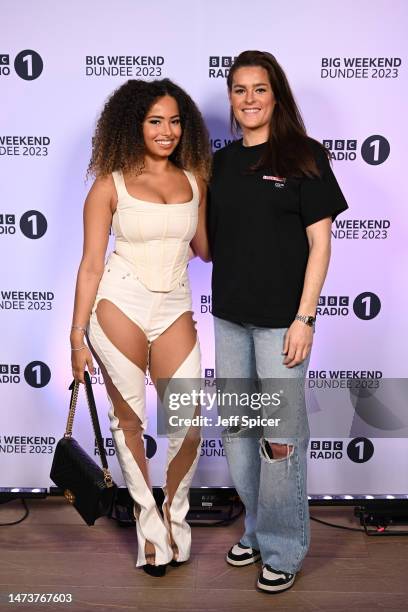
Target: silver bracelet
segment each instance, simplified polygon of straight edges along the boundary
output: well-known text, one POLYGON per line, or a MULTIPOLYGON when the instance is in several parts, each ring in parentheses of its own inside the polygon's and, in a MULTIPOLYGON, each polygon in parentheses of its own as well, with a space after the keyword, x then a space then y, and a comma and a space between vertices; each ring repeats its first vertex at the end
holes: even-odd
POLYGON ((84 327, 73 325, 72 324, 71 329, 75 329, 86 332, 86 328, 84 327))
POLYGON ((78 351, 88 347, 85 346, 87 345, 84 345, 78 348, 72 348, 71 346, 71 351, 78 351))

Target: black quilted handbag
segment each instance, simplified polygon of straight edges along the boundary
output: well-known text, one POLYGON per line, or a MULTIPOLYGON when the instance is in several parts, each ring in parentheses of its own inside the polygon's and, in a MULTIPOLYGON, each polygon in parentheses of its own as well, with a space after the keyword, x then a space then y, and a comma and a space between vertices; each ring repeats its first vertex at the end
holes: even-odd
POLYGON ((85 372, 85 390, 98 449, 103 469, 89 456, 72 436, 72 430, 80 383, 73 381, 68 389, 72 390, 65 435, 58 442, 54 454, 50 477, 56 485, 64 491, 64 496, 77 510, 88 525, 93 525, 100 516, 111 515, 112 509, 117 487, 113 481, 108 467, 105 449, 103 444, 97 412, 90 379, 88 372, 85 372))

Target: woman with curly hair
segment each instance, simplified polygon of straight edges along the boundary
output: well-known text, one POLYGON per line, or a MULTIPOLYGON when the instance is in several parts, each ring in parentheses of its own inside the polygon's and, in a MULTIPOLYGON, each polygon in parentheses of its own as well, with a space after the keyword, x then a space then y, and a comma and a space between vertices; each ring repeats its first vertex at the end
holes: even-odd
POLYGON ((210 155, 208 136, 201 114, 192 100, 183 90, 168 79, 152 82, 129 80, 115 92, 107 102, 97 124, 89 170, 96 177, 84 205, 84 248, 77 279, 71 338, 73 375, 77 381, 84 382, 84 368, 93 369, 92 353, 101 369, 110 403, 109 415, 114 443, 127 487, 134 501, 138 543, 138 564, 150 575, 163 576, 168 564, 177 565, 189 558, 191 539, 190 529, 185 519, 188 509, 188 491, 200 454, 200 433, 197 427, 184 428, 169 439, 162 521, 149 481, 143 438, 147 423, 145 403, 145 375, 148 367, 154 386, 162 379, 199 379, 201 375, 200 350, 192 316, 192 307, 187 268, 189 257, 198 254, 204 261, 209 259, 205 222, 205 186, 209 175, 210 155), (104 260, 111 224, 116 238, 115 247, 104 266, 104 260))

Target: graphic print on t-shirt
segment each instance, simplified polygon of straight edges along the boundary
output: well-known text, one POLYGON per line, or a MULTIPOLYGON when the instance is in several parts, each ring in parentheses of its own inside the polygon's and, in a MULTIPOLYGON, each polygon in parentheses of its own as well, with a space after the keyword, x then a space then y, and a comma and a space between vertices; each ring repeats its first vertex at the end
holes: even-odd
POLYGON ((264 180, 274 181, 274 186, 277 188, 282 188, 284 187, 286 182, 286 178, 268 175, 263 175, 262 178, 264 180))

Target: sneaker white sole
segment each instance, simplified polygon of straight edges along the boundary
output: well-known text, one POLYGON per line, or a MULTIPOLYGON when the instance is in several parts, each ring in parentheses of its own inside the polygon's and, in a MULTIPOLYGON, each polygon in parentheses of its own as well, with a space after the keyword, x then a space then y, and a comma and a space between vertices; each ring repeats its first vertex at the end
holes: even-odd
POLYGON ((288 589, 293 585, 295 580, 295 576, 293 576, 291 580, 287 583, 284 585, 272 586, 274 585, 266 585, 262 583, 258 580, 257 584, 257 588, 263 592, 272 593, 280 592, 284 591, 288 589))
POLYGON ((228 554, 227 554, 225 558, 228 564, 239 567, 240 566, 244 566, 253 564, 257 562, 261 559, 261 554, 259 553, 250 559, 242 560, 243 561, 229 559, 228 554))

